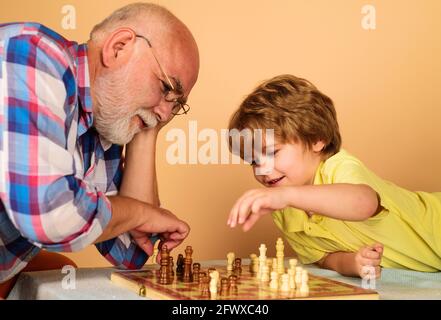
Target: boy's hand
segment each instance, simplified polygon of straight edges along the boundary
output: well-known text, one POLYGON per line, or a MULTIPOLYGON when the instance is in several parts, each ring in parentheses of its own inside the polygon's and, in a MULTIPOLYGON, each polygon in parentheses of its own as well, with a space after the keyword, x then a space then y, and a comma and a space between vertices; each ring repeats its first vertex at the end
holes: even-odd
POLYGON ((239 224, 243 224, 243 230, 248 231, 257 221, 260 217, 276 210, 282 209, 288 206, 286 193, 288 192, 288 187, 275 187, 277 188, 265 189, 254 189, 247 192, 238 199, 231 210, 227 223, 232 228, 239 224))
POLYGON ((363 278, 367 276, 371 271, 373 267, 375 271, 375 278, 380 278, 381 274, 381 269, 380 265, 383 252, 383 244, 378 243, 371 246, 366 246, 361 248, 357 253, 355 257, 356 266, 360 277, 363 278))

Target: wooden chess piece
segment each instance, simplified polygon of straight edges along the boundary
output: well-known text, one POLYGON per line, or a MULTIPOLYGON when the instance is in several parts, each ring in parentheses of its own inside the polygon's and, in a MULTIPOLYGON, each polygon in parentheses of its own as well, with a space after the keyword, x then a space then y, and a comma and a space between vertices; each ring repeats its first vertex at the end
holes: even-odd
POLYGON ((229 294, 236 295, 237 295, 238 291, 237 282, 237 276, 235 275, 230 275, 228 279, 229 281, 229 294))
POLYGON ((171 278, 174 278, 175 274, 173 267, 174 267, 173 257, 171 255, 169 258, 169 273, 171 278))
POLYGON ((169 253, 166 245, 163 245, 161 249, 160 255, 161 259, 160 263, 161 267, 160 268, 159 283, 162 284, 168 284, 170 276, 169 275, 169 253))
POLYGON ((233 272, 237 275, 241 275, 242 270, 241 265, 241 260, 240 258, 236 258, 234 261, 234 267, 233 272))
POLYGON ((184 271, 183 267, 184 263, 184 258, 182 254, 179 254, 178 257, 176 264, 177 265, 176 272, 176 276, 178 277, 182 277, 183 275, 183 271, 184 271))
POLYGON ((193 250, 191 246, 187 246, 186 250, 185 250, 184 269, 183 282, 191 282, 192 280, 191 268, 192 264, 192 256, 193 250))
POLYGON ((228 279, 226 277, 222 277, 221 279, 220 296, 225 296, 229 295, 229 288, 228 279))
POLYGON ((200 284, 200 288, 202 297, 207 296, 209 296, 209 280, 208 276, 206 272, 201 272, 200 275, 200 280, 201 278, 200 284))
POLYGON ((193 282, 199 283, 200 281, 200 263, 194 263, 193 266, 193 282))

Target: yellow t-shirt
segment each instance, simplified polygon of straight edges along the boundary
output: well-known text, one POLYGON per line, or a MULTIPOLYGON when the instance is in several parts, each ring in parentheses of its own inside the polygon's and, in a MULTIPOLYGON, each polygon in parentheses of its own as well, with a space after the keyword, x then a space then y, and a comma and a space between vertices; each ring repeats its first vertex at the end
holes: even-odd
POLYGON ((441 193, 413 192, 404 189, 380 178, 364 166, 362 162, 342 149, 340 152, 321 163, 315 175, 314 185, 339 183, 366 184, 373 188, 378 194, 383 208, 381 212, 365 221, 352 222, 339 220, 315 214, 310 217, 302 210, 291 208, 275 211, 273 217, 276 224, 283 232, 288 241, 303 263, 313 263, 323 258, 325 254, 339 251, 356 252, 363 246, 379 242, 385 246, 381 266, 386 267, 408 269, 427 272, 433 272, 441 270, 441 193))

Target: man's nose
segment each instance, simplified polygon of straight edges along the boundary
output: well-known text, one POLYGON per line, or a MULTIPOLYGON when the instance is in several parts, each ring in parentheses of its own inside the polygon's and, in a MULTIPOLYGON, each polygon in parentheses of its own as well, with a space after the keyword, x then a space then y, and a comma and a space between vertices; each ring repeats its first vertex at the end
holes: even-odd
POLYGON ((169 120, 171 115, 173 104, 174 103, 163 101, 160 104, 154 108, 154 110, 153 110, 158 117, 159 118, 158 120, 162 122, 165 122, 169 120))

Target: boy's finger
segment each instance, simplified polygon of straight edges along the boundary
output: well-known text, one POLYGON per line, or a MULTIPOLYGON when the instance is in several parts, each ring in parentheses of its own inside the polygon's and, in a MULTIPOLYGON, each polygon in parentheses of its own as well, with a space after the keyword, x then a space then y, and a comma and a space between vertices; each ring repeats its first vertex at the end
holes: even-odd
POLYGON ((245 232, 251 229, 253 225, 257 222, 260 217, 260 215, 255 213, 252 213, 248 218, 246 222, 244 223, 243 227, 243 231, 245 232))
POLYGON ((366 250, 362 252, 362 256, 365 258, 374 259, 378 259, 382 256, 381 255, 379 252, 371 250, 366 250))
POLYGON ((365 258, 361 258, 360 260, 360 264, 364 266, 376 266, 380 265, 381 261, 381 259, 373 259, 365 258))
POLYGON ((230 219, 229 217, 230 227, 235 227, 237 223, 238 208, 241 202, 238 200, 233 207, 230 213, 230 219))

